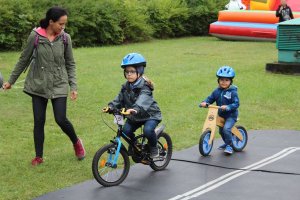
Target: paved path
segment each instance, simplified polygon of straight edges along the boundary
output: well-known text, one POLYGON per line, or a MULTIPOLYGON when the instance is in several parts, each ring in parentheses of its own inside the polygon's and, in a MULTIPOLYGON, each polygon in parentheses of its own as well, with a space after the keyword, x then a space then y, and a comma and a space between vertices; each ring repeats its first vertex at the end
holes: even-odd
POLYGON ((57 200, 61 199, 66 200, 92 200, 96 199, 115 200, 121 199, 124 200, 150 200, 154 199, 165 200, 182 200, 193 199, 198 200, 202 199, 209 200, 248 200, 257 199, 272 200, 276 199, 293 200, 300 198, 300 131, 271 130, 269 131, 250 131, 248 144, 245 151, 228 156, 224 155, 222 151, 217 150, 216 147, 221 144, 221 140, 216 140, 210 157, 201 157, 197 146, 177 152, 173 153, 173 159, 166 170, 158 172, 154 172, 150 167, 140 164, 135 165, 131 167, 129 174, 125 181, 121 185, 114 187, 106 188, 98 184, 95 180, 91 180, 57 191, 49 193, 35 199, 38 200, 57 200), (190 162, 177 161, 179 160, 186 160, 190 162))

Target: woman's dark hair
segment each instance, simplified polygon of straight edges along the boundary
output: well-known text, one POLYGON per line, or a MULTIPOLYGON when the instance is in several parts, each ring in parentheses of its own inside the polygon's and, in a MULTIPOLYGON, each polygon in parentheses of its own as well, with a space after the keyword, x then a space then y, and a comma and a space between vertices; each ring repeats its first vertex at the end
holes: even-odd
POLYGON ((53 7, 49 9, 46 14, 46 18, 41 19, 40 22, 40 26, 43 28, 47 28, 49 25, 49 21, 52 20, 54 22, 58 21, 60 17, 67 15, 68 15, 67 11, 64 9, 60 7, 53 7))

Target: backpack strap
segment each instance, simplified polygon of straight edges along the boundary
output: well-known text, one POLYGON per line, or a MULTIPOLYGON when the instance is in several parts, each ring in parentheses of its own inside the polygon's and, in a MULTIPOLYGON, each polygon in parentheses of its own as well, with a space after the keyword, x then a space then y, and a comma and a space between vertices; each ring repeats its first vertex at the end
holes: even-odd
POLYGON ((39 36, 36 32, 35 36, 34 45, 35 50, 36 49, 39 43, 39 36))
POLYGON ((62 36, 63 44, 64 44, 64 48, 66 48, 68 44, 68 41, 67 34, 64 32, 62 36))
POLYGON ((34 47, 33 52, 30 58, 29 62, 25 68, 24 67, 23 73, 27 73, 26 72, 28 68, 31 64, 32 63, 34 58, 36 57, 38 44, 39 44, 39 36, 36 32, 34 40, 34 47))

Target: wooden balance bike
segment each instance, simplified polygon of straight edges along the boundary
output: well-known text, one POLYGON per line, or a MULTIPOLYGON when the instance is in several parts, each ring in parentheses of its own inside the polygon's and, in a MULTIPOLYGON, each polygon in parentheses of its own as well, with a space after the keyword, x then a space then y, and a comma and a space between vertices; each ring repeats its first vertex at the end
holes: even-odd
MULTIPOLYGON (((199 148, 200 154, 204 156, 208 156, 210 153, 212 149, 213 145, 213 141, 215 137, 216 126, 221 127, 223 127, 225 122, 224 118, 218 116, 218 112, 219 106, 212 105, 208 105, 208 112, 199 142, 199 148)), ((248 135, 246 129, 242 126, 237 125, 232 128, 232 131, 231 131, 233 135, 232 140, 232 147, 234 151, 239 152, 243 150, 247 144, 248 139, 248 135)))

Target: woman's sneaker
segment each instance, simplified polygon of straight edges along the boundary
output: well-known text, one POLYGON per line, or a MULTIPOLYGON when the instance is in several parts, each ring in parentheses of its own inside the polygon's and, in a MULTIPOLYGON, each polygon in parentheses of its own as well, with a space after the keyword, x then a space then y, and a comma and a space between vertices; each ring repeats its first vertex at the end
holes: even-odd
POLYGON ((85 157, 85 150, 81 139, 78 139, 77 143, 72 146, 74 146, 75 154, 78 159, 79 160, 83 160, 85 157))
POLYGON ((226 145, 224 152, 224 153, 231 154, 233 153, 233 150, 231 146, 230 145, 226 145))
POLYGON ((43 164, 43 158, 39 157, 35 157, 34 160, 33 158, 31 162, 32 166, 36 166, 41 164, 42 162, 43 164))
POLYGON ((227 145, 225 144, 224 144, 220 146, 219 145, 218 150, 225 150, 225 149, 227 145))
POLYGON ((159 157, 159 150, 157 146, 155 147, 151 147, 150 156, 150 158, 155 158, 159 157))

